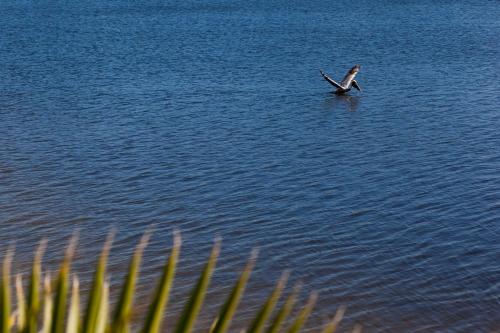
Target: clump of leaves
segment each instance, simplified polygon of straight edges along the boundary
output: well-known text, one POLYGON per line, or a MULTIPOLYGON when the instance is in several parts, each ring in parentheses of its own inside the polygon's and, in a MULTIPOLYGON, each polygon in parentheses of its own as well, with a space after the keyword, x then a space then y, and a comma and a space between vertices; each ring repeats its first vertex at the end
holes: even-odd
MULTIPOLYGON (((113 239, 112 234, 107 238, 95 268, 93 283, 89 291, 87 304, 84 309, 80 303, 79 281, 76 275, 71 275, 71 266, 77 241, 75 236, 70 241, 57 274, 53 277, 48 273, 42 274, 42 259, 46 243, 42 242, 36 251, 29 280, 25 291, 21 275, 16 275, 14 286, 16 297, 15 310, 12 305, 11 265, 14 251, 9 249, 4 256, 0 278, 0 333, 129 333, 132 329, 132 317, 134 296, 143 252, 148 243, 150 234, 146 233, 137 246, 130 262, 127 274, 124 280, 120 295, 113 310, 110 305, 109 292, 110 285, 106 271, 107 261, 113 239)), ((274 333, 281 332, 296 333, 302 329, 313 309, 317 298, 316 292, 311 294, 306 304, 291 318, 291 313, 297 301, 299 290, 297 286, 282 303, 281 308, 275 310, 287 283, 289 273, 284 273, 269 296, 250 323, 246 333, 274 333)), ((164 265, 150 305, 138 330, 142 333, 157 333, 161 331, 162 321, 168 305, 181 248, 181 238, 179 233, 174 233, 173 244, 168 258, 164 265)), ((174 328, 175 333, 188 333, 194 330, 216 263, 220 250, 220 241, 216 241, 205 265, 180 315, 174 328)), ((229 329, 256 261, 257 252, 253 251, 248 261, 210 328, 208 333, 224 333, 229 329)), ((322 333, 333 333, 342 319, 344 311, 342 307, 337 312, 333 319, 323 327, 322 333)))

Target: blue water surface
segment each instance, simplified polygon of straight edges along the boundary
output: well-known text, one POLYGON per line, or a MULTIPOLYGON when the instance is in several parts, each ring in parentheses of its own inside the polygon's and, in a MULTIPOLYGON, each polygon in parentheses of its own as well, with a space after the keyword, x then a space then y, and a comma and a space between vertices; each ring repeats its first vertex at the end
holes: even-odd
POLYGON ((55 268, 67 238, 77 229, 81 230, 75 268, 87 282, 102 241, 113 227, 117 232, 110 263, 114 286, 119 283, 135 243, 151 224, 155 231, 146 255, 138 305, 145 304, 170 245, 170 233, 178 228, 185 241, 172 311, 178 310, 216 235, 224 241, 211 295, 198 325, 204 329, 254 247, 260 247, 258 262, 234 328, 247 324, 284 269, 292 271, 289 285, 301 280, 304 296, 314 290, 320 292, 319 304, 308 328, 315 331, 340 305, 348 307, 342 330, 349 331, 356 322, 362 324, 365 332, 489 332, 500 327, 500 10, 499 1, 437 0, 239 1, 7 0, 0 2, 0 252, 15 241, 17 270, 26 270, 34 247, 43 236, 49 239, 47 265, 55 268), (357 80, 364 91, 337 97, 319 74, 320 68, 339 81, 354 63, 362 64, 357 80))

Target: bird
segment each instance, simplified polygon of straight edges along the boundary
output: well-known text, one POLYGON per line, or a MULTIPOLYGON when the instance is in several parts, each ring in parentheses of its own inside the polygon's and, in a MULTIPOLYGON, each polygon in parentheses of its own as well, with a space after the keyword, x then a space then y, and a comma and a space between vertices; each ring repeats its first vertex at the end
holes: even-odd
POLYGON ((344 78, 340 83, 340 84, 335 81, 328 76, 320 69, 320 72, 324 79, 337 88, 334 94, 344 94, 350 91, 352 87, 353 87, 359 91, 361 91, 360 87, 356 80, 354 80, 355 76, 356 76, 360 69, 360 65, 357 64, 351 68, 348 72, 344 78))

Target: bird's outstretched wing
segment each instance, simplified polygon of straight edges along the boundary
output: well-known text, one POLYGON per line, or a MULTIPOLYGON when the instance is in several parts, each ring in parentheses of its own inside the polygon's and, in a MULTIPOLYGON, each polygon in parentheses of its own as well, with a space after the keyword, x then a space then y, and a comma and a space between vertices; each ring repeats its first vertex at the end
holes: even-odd
POLYGON ((359 91, 361 91, 361 89, 356 80, 352 80, 352 86, 359 91))
POLYGON ((360 69, 360 65, 354 65, 356 66, 352 67, 341 82, 340 84, 344 87, 349 87, 352 82, 359 71, 360 69))
POLYGON ((328 76, 321 70, 320 71, 320 72, 324 79, 337 88, 342 88, 339 84, 328 76))

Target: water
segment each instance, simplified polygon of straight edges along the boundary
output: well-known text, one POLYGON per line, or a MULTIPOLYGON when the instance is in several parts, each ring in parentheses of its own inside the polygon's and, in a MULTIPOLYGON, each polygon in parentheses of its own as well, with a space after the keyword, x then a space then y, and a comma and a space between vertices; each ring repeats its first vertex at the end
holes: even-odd
POLYGON ((147 294, 170 245, 170 233, 177 227, 185 237, 175 305, 192 282, 216 235, 224 238, 220 266, 214 278, 211 307, 205 307, 201 326, 214 311, 253 247, 261 248, 258 264, 235 327, 248 321, 283 270, 292 269, 292 281, 303 281, 305 292, 320 291, 319 305, 309 328, 316 328, 341 305, 348 306, 343 331, 360 322, 367 332, 485 332, 500 328, 500 166, 499 1, 272 1, 205 1, 173 2, 147 1, 10 1, 0 2, 0 251, 15 240, 17 270, 25 270, 38 239, 49 237, 48 265, 54 268, 66 240, 75 229, 81 230, 76 268, 87 280, 103 239, 113 226, 118 230, 110 266, 115 277, 122 275, 134 244, 149 225, 155 224, 155 234, 147 251, 140 305, 147 303, 147 294), (363 90, 340 98, 320 76, 319 68, 339 80, 355 62, 362 65, 358 80, 363 90))

